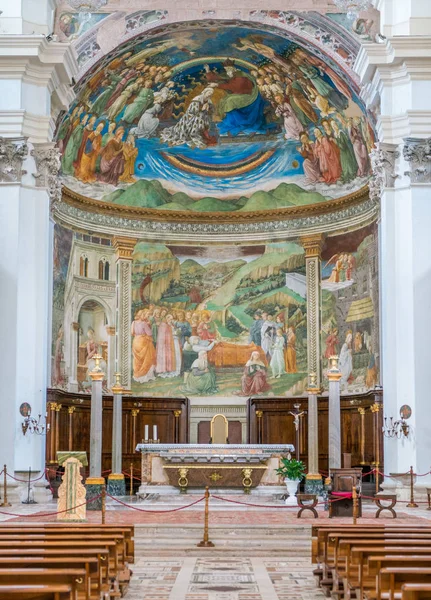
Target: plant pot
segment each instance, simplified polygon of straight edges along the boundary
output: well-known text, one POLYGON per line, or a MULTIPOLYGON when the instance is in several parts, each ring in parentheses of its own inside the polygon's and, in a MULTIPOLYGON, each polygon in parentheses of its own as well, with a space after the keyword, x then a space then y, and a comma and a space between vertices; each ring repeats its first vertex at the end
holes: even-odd
POLYGON ((297 479, 293 480, 286 478, 284 481, 286 485, 288 496, 285 502, 287 506, 288 505, 295 506, 297 505, 297 500, 295 495, 297 491, 298 486, 301 480, 297 479))

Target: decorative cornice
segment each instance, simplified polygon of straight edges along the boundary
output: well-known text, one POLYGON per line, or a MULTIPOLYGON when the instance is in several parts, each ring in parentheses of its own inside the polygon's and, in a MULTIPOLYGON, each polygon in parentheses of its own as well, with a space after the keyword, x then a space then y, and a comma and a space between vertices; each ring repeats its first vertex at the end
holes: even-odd
POLYGON ((403 153, 404 158, 410 165, 410 171, 404 173, 409 176, 412 183, 431 183, 431 138, 426 139, 406 138, 403 153))
POLYGON ((173 242, 189 241, 191 235, 196 242, 213 243, 223 241, 227 242, 243 240, 259 242, 268 239, 268 233, 274 239, 291 239, 303 235, 307 235, 310 230, 323 231, 328 235, 334 235, 363 227, 374 221, 378 212, 378 205, 374 199, 367 199, 336 211, 293 219, 284 219, 280 218, 268 221, 241 223, 208 223, 149 221, 133 218, 125 218, 109 214, 89 212, 78 204, 74 206, 64 201, 57 205, 55 215, 56 220, 65 226, 83 232, 90 229, 101 234, 111 235, 134 236, 138 239, 144 237, 148 239, 160 240, 160 236, 173 242))
POLYGON ((63 186, 63 199, 67 204, 81 208, 88 212, 109 215, 122 218, 131 218, 135 220, 198 223, 257 223, 265 221, 270 221, 276 218, 288 220, 311 215, 318 215, 332 213, 338 210, 363 202, 368 197, 368 185, 361 189, 344 197, 303 206, 296 206, 279 209, 273 209, 266 211, 214 212, 205 213, 180 211, 162 211, 155 209, 118 205, 89 198, 79 194, 63 186))
POLYGON ((22 164, 28 153, 28 147, 25 138, 15 139, 0 137, 0 182, 5 183, 20 183, 23 174, 26 174, 26 171, 22 169, 22 164))
POLYGON ((33 149, 31 153, 35 160, 37 172, 33 175, 36 180, 36 187, 42 187, 46 188, 50 197, 52 210, 55 208, 56 204, 60 202, 62 197, 62 186, 59 177, 59 173, 61 165, 60 154, 60 150, 52 143, 46 144, 34 145, 33 149))
POLYGON ((370 197, 378 202, 385 188, 393 188, 399 175, 395 173, 395 168, 396 160, 399 158, 400 154, 395 145, 390 149, 389 145, 376 144, 370 154, 370 157, 373 175, 369 183, 369 189, 370 197))

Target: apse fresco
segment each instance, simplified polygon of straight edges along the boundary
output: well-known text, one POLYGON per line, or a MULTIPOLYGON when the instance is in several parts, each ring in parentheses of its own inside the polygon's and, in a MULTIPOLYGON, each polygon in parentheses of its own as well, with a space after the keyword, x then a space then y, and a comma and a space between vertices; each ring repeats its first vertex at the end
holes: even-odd
MULTIPOLYGON (((324 374, 327 370, 329 356, 339 355, 339 365, 342 375, 340 382, 342 393, 357 393, 372 389, 379 384, 379 323, 378 254, 377 227, 373 225, 355 232, 329 239, 323 253, 322 262, 322 355, 324 374)), ((327 390, 329 381, 325 380, 327 390)))
POLYGON ((69 188, 88 197, 117 205, 149 208, 163 211, 208 212, 248 212, 301 206, 323 202, 352 193, 366 185, 370 170, 368 154, 373 145, 373 134, 356 93, 349 86, 341 69, 328 59, 328 63, 282 36, 237 24, 230 26, 201 21, 193 27, 160 28, 144 41, 137 38, 106 58, 85 80, 74 103, 58 129, 57 141, 62 154, 63 183, 69 188))
POLYGON ((83 13, 62 12, 58 17, 57 27, 59 32, 63 36, 69 41, 75 40, 81 36, 91 28, 109 15, 109 13, 83 13))
POLYGON ((136 245, 133 254, 132 285, 132 390, 134 394, 146 396, 267 396, 302 395, 306 387, 306 340, 305 259, 303 248, 295 243, 283 242, 257 246, 203 248, 197 247, 167 246, 142 241, 136 245))
POLYGON ((53 387, 66 388, 67 380, 64 358, 64 308, 65 289, 70 255, 73 236, 73 232, 55 223, 54 229, 53 256, 53 288, 52 329, 51 362, 51 383, 53 387))

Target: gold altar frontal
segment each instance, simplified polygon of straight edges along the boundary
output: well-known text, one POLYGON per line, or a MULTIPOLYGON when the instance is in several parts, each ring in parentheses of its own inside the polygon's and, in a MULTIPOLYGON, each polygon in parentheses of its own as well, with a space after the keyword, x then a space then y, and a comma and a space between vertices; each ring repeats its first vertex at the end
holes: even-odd
POLYGON ((192 464, 179 467, 171 465, 164 465, 171 485, 178 485, 183 493, 190 487, 228 487, 230 488, 243 487, 245 493, 249 493, 251 487, 256 487, 260 482, 264 473, 267 469, 267 465, 244 466, 244 464, 238 465, 227 465, 221 464, 217 466, 213 464, 205 465, 198 465, 192 464))
POLYGON ((280 458, 294 452, 293 445, 208 444, 139 444, 136 449, 142 456, 142 484, 140 490, 141 494, 158 493, 170 493, 176 489, 183 493, 190 489, 207 487, 242 490, 248 494, 252 488, 278 487, 280 483, 276 470, 280 458))

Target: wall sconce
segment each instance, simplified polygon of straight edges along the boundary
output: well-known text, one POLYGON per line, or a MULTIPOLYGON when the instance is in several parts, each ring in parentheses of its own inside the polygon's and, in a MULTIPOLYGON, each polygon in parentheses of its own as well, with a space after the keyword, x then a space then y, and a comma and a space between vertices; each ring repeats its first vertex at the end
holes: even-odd
POLYGON ((409 426, 406 422, 406 419, 410 418, 412 413, 411 408, 407 405, 403 405, 400 410, 400 419, 394 421, 393 416, 388 419, 385 415, 384 420, 384 424, 382 428, 382 431, 385 437, 391 438, 395 438, 395 437, 399 439, 403 436, 408 438, 409 434, 409 426))
POLYGON ((24 418, 21 424, 22 430, 24 436, 26 435, 27 431, 31 434, 46 435, 50 429, 50 423, 46 424, 47 412, 43 418, 41 414, 39 414, 37 419, 31 416, 31 406, 27 403, 23 403, 20 407, 20 413, 24 418))

